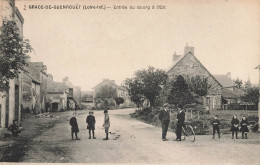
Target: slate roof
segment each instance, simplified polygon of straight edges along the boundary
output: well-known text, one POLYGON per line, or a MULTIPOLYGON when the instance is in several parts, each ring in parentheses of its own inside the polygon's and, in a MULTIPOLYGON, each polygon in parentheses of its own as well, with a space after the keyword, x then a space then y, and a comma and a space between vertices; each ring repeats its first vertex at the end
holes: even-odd
POLYGON ((231 90, 230 90, 226 88, 222 88, 221 91, 222 98, 223 97, 229 99, 236 99, 240 97, 240 94, 231 90))
POLYGON ((234 83, 230 77, 227 76, 229 75, 213 75, 217 80, 223 87, 231 87, 235 86, 234 83))
POLYGON ((178 55, 179 57, 177 60, 173 61, 174 62, 170 65, 172 66, 167 67, 166 71, 167 75, 169 71, 173 68, 183 59, 185 59, 183 58, 189 54, 191 54, 195 59, 195 60, 199 61, 198 62, 209 74, 210 75, 214 78, 212 79, 215 79, 218 84, 222 87, 223 87, 221 83, 206 69, 207 68, 203 66, 205 65, 201 64, 201 63, 190 51, 189 53, 182 55, 178 55))
POLYGON ((94 89, 99 86, 105 82, 109 82, 110 84, 111 85, 118 89, 123 90, 127 90, 122 86, 120 86, 115 83, 114 80, 110 80, 106 79, 107 80, 104 80, 100 83, 92 88, 93 89, 94 89))
POLYGON ((47 88, 47 92, 63 92, 67 90, 69 88, 62 82, 49 82, 47 88))

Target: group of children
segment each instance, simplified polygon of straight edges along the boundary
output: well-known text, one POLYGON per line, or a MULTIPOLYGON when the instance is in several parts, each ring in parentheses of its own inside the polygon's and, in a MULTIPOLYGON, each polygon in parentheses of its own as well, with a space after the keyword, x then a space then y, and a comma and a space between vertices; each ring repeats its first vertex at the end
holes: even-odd
MULTIPOLYGON (((249 132, 248 125, 249 124, 245 116, 243 116, 241 122, 239 122, 239 120, 236 115, 234 115, 231 121, 231 127, 230 131, 232 131, 232 139, 234 139, 234 133, 236 137, 237 140, 238 138, 238 131, 240 130, 242 133, 242 139, 247 139, 247 133, 249 132), (239 127, 240 125, 240 129, 239 127)), ((213 139, 215 138, 215 134, 217 131, 218 137, 219 139, 220 137, 220 129, 219 127, 221 123, 220 122, 217 115, 215 115, 213 121, 212 120, 213 132, 213 139)))
MULTIPOLYGON (((86 119, 87 127, 87 128, 89 131, 89 139, 91 139, 91 132, 94 140, 95 138, 96 140, 95 133, 95 125, 96 121, 94 116, 94 112, 92 111, 90 111, 89 114, 86 119)), ((70 120, 71 129, 71 133, 72 139, 74 139, 74 135, 75 133, 76 140, 80 140, 77 135, 77 134, 79 131, 79 130, 76 117, 76 111, 75 113, 74 111, 73 116, 70 120)), ((106 136, 103 140, 109 140, 108 135, 109 133, 110 121, 108 113, 108 110, 104 110, 104 121, 103 126, 105 130, 106 136)))

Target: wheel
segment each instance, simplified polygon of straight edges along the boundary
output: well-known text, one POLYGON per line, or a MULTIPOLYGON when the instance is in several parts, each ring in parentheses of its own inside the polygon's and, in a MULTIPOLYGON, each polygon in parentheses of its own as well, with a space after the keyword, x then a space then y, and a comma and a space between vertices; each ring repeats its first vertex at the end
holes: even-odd
POLYGON ((186 139, 191 141, 192 142, 196 141, 195 140, 195 133, 192 127, 193 126, 188 125, 184 126, 187 128, 183 129, 183 134, 184 134, 186 139))

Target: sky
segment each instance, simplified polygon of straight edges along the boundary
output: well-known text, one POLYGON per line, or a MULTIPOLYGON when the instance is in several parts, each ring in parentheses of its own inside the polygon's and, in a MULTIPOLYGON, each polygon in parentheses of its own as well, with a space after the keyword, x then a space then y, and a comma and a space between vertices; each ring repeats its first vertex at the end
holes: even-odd
POLYGON ((175 52, 182 55, 186 44, 195 47, 195 55, 206 68, 213 74, 226 74, 230 72, 233 79, 239 78, 245 81, 249 79, 253 83, 257 84, 259 80, 259 74, 258 70, 254 69, 260 62, 260 3, 256 0, 242 1, 236 0, 178 0, 174 1, 166 0, 121 0, 55 1, 46 0, 42 1, 38 0, 17 0, 16 4, 25 19, 23 31, 24 37, 30 40, 31 44, 35 51, 31 56, 32 62, 43 61, 47 67, 47 72, 52 74, 55 81, 61 81, 66 75, 74 85, 81 86, 82 90, 90 90, 105 78, 115 80, 117 84, 121 84, 123 80, 133 76, 135 71, 152 66, 163 69, 168 68, 172 63, 172 56, 175 52), (63 5, 61 4, 76 5, 81 5, 81 9, 77 10, 62 9, 29 9, 29 5, 63 5), (137 6, 165 5, 166 9, 157 10, 138 9, 113 9, 114 5, 137 6), (105 5, 112 8, 104 10, 83 10, 82 5, 105 5))

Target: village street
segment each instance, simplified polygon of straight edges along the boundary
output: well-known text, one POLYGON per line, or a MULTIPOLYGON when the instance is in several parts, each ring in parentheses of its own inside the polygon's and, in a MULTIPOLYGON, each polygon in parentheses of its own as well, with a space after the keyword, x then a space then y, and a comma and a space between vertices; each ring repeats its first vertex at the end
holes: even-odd
POLYGON ((246 164, 250 161, 250 164, 259 164, 260 160, 259 154, 260 150, 260 142, 259 135, 249 136, 248 140, 241 139, 235 140, 231 140, 229 135, 223 135, 221 139, 212 140, 210 135, 202 136, 196 136, 196 140, 194 143, 187 141, 178 142, 173 140, 175 139, 175 134, 171 132, 168 135, 169 141, 165 142, 161 140, 161 128, 152 126, 131 118, 129 114, 135 110, 132 109, 119 110, 109 111, 111 123, 111 127, 110 131, 112 132, 108 141, 102 141, 105 134, 102 128, 103 116, 103 111, 94 111, 97 122, 96 125, 96 135, 97 139, 88 139, 88 133, 86 129, 86 117, 89 111, 85 110, 77 111, 77 118, 80 130, 79 136, 82 140, 71 140, 69 121, 72 112, 64 112, 60 113, 62 121, 51 127, 45 131, 39 136, 33 139, 28 145, 24 157, 20 160, 23 162, 51 162, 102 163, 152 163, 203 164, 246 164))

